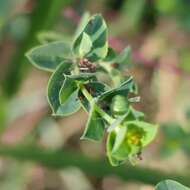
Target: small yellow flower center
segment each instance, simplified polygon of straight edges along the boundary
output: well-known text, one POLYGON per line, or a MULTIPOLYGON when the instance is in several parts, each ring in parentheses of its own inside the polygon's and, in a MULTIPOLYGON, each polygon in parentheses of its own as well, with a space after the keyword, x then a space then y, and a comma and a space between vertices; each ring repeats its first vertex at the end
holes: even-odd
POLYGON ((144 132, 143 130, 135 129, 129 129, 129 130, 126 135, 126 139, 127 143, 135 145, 140 145, 142 137, 143 137, 144 133, 144 132))

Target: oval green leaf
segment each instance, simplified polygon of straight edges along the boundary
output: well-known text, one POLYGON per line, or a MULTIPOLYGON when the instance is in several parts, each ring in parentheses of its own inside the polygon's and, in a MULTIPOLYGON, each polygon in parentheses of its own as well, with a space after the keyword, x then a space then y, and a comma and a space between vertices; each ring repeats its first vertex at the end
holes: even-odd
POLYGON ((162 182, 158 183, 155 189, 156 190, 190 190, 190 188, 187 187, 175 181, 171 180, 163 180, 165 181, 160 181, 162 182))
POLYGON ((90 112, 88 118, 88 119, 85 130, 81 138, 82 139, 88 139, 98 141, 102 139, 104 133, 105 125, 103 120, 101 116, 96 112, 95 103, 96 102, 91 102, 90 108, 90 112))
POLYGON ((36 67, 43 70, 53 72, 57 67, 59 65, 65 60, 67 60, 69 59, 71 55, 71 51, 70 46, 66 43, 62 41, 58 41, 60 42, 54 42, 43 45, 38 46, 32 49, 26 53, 26 56, 31 63, 36 67))
POLYGON ((87 52, 84 56, 85 57, 90 61, 93 62, 97 61, 106 57, 108 51, 107 28, 106 24, 103 18, 100 14, 99 14, 92 16, 88 21, 88 22, 81 33, 80 34, 76 39, 73 44, 73 51, 76 55, 80 56, 80 47, 82 42, 83 44, 83 38, 84 40, 83 34, 86 33, 89 37, 92 43, 92 46, 89 52, 85 51, 86 52, 87 52))
POLYGON ((69 94, 69 96, 64 102, 64 104, 61 104, 59 100, 59 95, 60 91, 65 79, 65 77, 64 73, 67 74, 71 73, 70 72, 69 70, 71 67, 72 63, 68 61, 65 61, 61 64, 60 64, 56 70, 52 75, 49 80, 47 92, 48 101, 51 107, 54 116, 64 116, 72 114, 74 112, 78 111, 80 107, 80 102, 78 99, 78 92, 74 91, 73 93, 69 94))

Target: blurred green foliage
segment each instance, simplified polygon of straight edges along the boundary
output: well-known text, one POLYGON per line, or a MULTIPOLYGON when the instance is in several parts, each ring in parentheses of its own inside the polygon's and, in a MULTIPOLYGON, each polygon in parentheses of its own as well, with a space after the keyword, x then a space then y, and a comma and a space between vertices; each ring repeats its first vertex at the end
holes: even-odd
POLYGON ((11 96, 17 91, 21 81, 27 68, 26 63, 25 57, 22 57, 25 53, 32 45, 36 43, 36 37, 37 33, 41 30, 47 29, 54 25, 59 14, 64 5, 65 5, 72 2, 71 1, 67 1, 55 0, 56 1, 48 0, 41 0, 36 2, 35 8, 31 15, 30 22, 30 29, 28 33, 22 41, 22 42, 19 48, 16 52, 12 62, 10 63, 5 77, 3 81, 3 92, 7 94, 9 96, 11 96))
POLYGON ((161 149, 160 149, 162 157, 163 156, 170 156, 174 154, 178 151, 182 151, 189 156, 190 152, 190 138, 189 140, 190 134, 189 128, 190 126, 189 111, 188 108, 185 114, 186 118, 186 126, 174 121, 169 122, 161 124, 161 129, 163 136, 163 140, 161 144, 161 149))
POLYGON ((8 105, 7 98, 1 94, 0 95, 0 106, 1 104, 0 109, 0 134, 1 132, 5 127, 5 126, 7 119, 8 109, 8 105))
POLYGON ((180 26, 187 30, 190 30, 190 1, 188 0, 156 0, 155 3, 155 5, 157 9, 160 13, 162 15, 166 16, 175 17, 180 26))

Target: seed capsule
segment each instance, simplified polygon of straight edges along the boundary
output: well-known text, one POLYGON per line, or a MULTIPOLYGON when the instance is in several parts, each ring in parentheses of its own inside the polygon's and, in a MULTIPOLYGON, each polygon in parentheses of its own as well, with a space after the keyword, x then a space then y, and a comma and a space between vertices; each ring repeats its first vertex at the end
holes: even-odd
POLYGON ((117 95, 112 98, 111 107, 111 111, 114 117, 117 117, 122 115, 126 113, 128 109, 128 103, 126 97, 122 95, 117 95))

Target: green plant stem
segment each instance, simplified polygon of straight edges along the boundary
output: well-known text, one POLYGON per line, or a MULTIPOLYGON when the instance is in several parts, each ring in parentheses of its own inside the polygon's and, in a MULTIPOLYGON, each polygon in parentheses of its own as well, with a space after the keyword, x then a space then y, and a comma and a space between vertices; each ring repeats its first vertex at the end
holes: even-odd
POLYGON ((183 175, 172 172, 173 173, 166 173, 158 170, 142 167, 136 166, 124 165, 116 167, 112 167, 106 160, 100 159, 93 159, 79 153, 65 150, 49 150, 42 148, 38 146, 24 146, 19 145, 13 147, 4 145, 0 145, 0 153, 1 157, 10 157, 22 161, 31 161, 39 163, 50 168, 59 169, 63 169, 63 168, 72 166, 77 167, 81 170, 87 174, 98 177, 112 176, 116 176, 126 181, 136 181, 154 185, 163 180, 168 179, 172 179, 184 184, 185 185, 190 186, 190 177, 189 173, 183 174, 183 175))
POLYGON ((43 30, 47 30, 51 28, 55 22, 60 13, 61 9, 65 6, 72 3, 74 1, 70 0, 64 0, 66 1, 60 0, 36 0, 34 9, 31 15, 31 20, 30 18, 31 23, 29 32, 28 33, 21 43, 19 48, 16 51, 14 56, 7 69, 6 74, 2 82, 3 90, 3 91, 6 95, 10 96, 14 95, 17 91, 29 65, 26 61, 25 55, 26 51, 34 45, 37 41, 36 36, 39 31, 43 30))
MULTIPOLYGON (((95 103, 94 104, 95 108, 98 113, 99 113, 101 117, 105 119, 109 124, 112 124, 114 121, 115 120, 111 117, 103 110, 95 103)), ((89 102, 90 103, 94 102, 94 99, 84 86, 83 84, 80 84, 80 88, 83 94, 89 102)))

